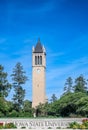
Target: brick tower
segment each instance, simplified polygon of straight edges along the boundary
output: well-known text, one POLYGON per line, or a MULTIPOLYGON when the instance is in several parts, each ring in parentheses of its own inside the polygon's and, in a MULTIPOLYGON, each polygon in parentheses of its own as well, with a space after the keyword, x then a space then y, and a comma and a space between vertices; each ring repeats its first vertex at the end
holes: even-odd
POLYGON ((45 87, 45 83, 46 75, 45 77, 46 63, 46 54, 45 49, 41 44, 40 39, 39 39, 35 47, 33 47, 32 52, 32 88, 33 86, 32 91, 33 95, 32 100, 32 107, 35 108, 40 104, 38 103, 45 103, 46 101, 45 87))

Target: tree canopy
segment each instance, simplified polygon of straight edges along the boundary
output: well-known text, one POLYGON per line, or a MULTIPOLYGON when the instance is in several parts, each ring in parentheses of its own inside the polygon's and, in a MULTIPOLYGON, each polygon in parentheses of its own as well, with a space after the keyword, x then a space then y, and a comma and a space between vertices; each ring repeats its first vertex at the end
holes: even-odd
POLYGON ((44 104, 42 104, 40 103, 36 108, 36 110, 35 111, 32 107, 32 101, 28 100, 25 100, 25 90, 23 87, 23 86, 26 82, 28 79, 21 63, 18 62, 13 69, 12 76, 11 74, 12 80, 14 82, 10 83, 7 79, 8 73, 6 72, 4 72, 4 68, 1 64, 0 67, 0 117, 33 117, 33 112, 36 111, 38 117, 88 117, 88 80, 82 75, 78 76, 75 80, 70 77, 67 78, 65 82, 64 89, 63 93, 60 98, 57 98, 55 94, 52 94, 51 99, 44 104), (11 89, 15 89, 14 90, 12 101, 7 101, 6 98, 8 96, 11 89))
POLYGON ((4 68, 1 64, 0 66, 0 97, 7 97, 9 92, 10 92, 11 88, 11 84, 8 82, 7 77, 8 74, 5 72, 4 73, 4 68))

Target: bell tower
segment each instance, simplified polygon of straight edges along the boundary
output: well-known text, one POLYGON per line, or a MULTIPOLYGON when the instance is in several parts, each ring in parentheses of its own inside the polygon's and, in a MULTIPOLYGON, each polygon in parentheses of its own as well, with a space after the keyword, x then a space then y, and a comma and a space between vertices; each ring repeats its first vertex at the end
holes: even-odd
POLYGON ((40 39, 39 39, 35 47, 33 47, 32 52, 32 107, 35 108, 40 104, 38 103, 45 103, 46 101, 45 86, 45 80, 46 76, 45 78, 46 63, 46 54, 45 49, 41 44, 40 39))

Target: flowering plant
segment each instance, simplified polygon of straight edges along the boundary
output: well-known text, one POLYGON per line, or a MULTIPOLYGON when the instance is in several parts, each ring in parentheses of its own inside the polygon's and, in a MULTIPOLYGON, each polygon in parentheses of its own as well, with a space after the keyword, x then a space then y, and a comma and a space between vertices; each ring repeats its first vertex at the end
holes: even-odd
POLYGON ((10 128, 8 129, 14 128, 18 128, 14 125, 15 124, 11 122, 9 123, 5 123, 5 124, 2 122, 0 122, 0 129, 4 129, 2 128, 6 129, 10 128))
POLYGON ((88 121, 87 117, 86 119, 83 119, 82 121, 83 123, 88 122, 88 121))
POLYGON ((0 122, 0 129, 4 128, 3 127, 3 122, 0 122))
POLYGON ((88 118, 82 120, 82 124, 76 123, 78 122, 73 122, 69 124, 69 128, 78 129, 88 129, 88 118))

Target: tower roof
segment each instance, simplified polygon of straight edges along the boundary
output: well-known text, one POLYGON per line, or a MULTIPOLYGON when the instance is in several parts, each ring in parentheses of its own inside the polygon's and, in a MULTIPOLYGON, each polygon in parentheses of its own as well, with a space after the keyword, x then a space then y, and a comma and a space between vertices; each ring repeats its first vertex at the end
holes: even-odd
POLYGON ((41 44, 40 39, 38 39, 38 41, 35 47, 35 48, 34 52, 37 53, 43 53, 43 48, 41 44))

